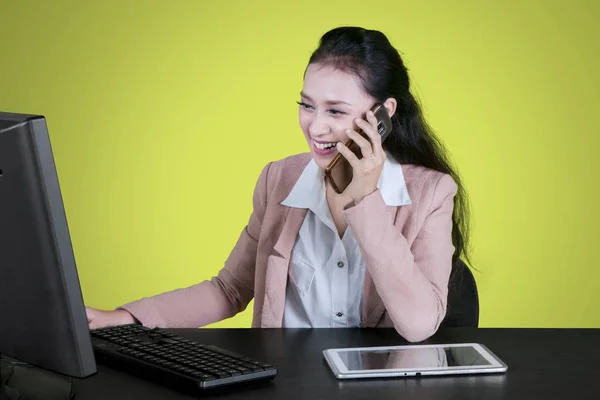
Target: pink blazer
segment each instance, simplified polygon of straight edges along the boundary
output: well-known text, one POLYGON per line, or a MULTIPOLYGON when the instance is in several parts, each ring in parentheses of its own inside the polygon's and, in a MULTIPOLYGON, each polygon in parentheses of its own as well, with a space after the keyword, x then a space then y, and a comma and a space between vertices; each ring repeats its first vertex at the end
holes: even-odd
MULTIPOLYGON (((422 341, 435 333, 446 313, 448 285, 454 247, 451 240, 453 201, 458 186, 449 175, 415 165, 402 165, 403 173, 412 204, 399 207, 387 206, 378 190, 344 211, 347 222, 358 242, 366 265, 363 293, 361 322, 363 327, 394 327, 408 342, 422 341)), ((245 309, 254 297, 254 306, 252 327, 282 327, 290 255, 307 210, 287 207, 280 204, 288 195, 311 158, 309 152, 267 164, 260 175, 253 196, 253 212, 224 266, 214 278, 195 285, 135 301, 120 307, 127 310, 144 325, 166 327, 198 327, 228 318, 245 309)))

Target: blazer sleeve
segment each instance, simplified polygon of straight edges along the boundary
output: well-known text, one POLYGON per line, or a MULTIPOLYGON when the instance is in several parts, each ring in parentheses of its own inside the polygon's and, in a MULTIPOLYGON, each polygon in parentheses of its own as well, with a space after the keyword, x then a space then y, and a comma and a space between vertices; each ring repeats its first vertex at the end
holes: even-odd
POLYGON ((425 340, 436 332, 446 313, 448 285, 454 251, 452 240, 452 217, 457 186, 450 175, 444 174, 436 181, 431 201, 424 221, 411 247, 399 227, 394 225, 394 217, 389 212, 379 190, 367 196, 359 203, 351 206, 344 211, 346 219, 356 238, 377 291, 397 332, 407 340, 413 342, 425 340))
POLYGON ((119 307, 128 311, 143 325, 153 327, 189 328, 202 326, 231 317, 245 309, 254 296, 254 288, 255 266, 258 242, 262 223, 266 207, 267 189, 267 179, 271 162, 261 172, 253 194, 253 211, 235 246, 223 267, 215 277, 192 286, 175 290, 138 300, 119 307))

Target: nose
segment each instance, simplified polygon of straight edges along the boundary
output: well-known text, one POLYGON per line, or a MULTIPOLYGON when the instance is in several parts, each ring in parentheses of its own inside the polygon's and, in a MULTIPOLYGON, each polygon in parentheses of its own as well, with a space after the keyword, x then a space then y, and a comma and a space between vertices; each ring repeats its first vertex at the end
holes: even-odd
POLYGON ((316 137, 324 135, 330 133, 331 129, 328 124, 325 116, 320 116, 322 115, 316 114, 309 127, 309 132, 312 136, 316 136, 316 137))

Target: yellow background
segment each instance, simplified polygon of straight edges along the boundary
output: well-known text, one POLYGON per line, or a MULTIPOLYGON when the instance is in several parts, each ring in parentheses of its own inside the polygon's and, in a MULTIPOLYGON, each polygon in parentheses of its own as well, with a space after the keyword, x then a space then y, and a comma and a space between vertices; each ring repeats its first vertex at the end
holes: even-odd
MULTIPOLYGON (((473 206, 473 249, 481 300, 481 326, 554 327, 600 327, 599 198, 600 72, 600 1, 378 1, 211 1, 125 1, 82 2, 4 1, 0 9, 0 110, 44 114, 48 121, 86 304, 109 309, 127 301, 208 279, 220 269, 251 213, 251 196, 257 176, 266 163, 307 149, 297 122, 297 101, 307 60, 322 33, 338 25, 359 25, 384 31, 403 54, 429 121, 450 149, 467 185, 473 206)), ((250 326, 251 304, 244 313, 214 326, 250 326)))

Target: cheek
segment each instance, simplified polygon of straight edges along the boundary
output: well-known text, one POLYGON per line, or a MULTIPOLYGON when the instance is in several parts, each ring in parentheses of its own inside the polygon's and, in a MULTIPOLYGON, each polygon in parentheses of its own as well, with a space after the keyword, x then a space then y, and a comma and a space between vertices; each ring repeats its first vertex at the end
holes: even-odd
POLYGON ((354 126, 352 118, 343 118, 345 119, 340 119, 336 121, 336 122, 332 127, 335 138, 339 141, 344 142, 349 139, 346 133, 345 133, 347 129, 352 129, 356 130, 357 126, 354 126))
POLYGON ((299 124, 304 134, 308 137, 309 135, 309 128, 311 123, 311 119, 310 115, 304 112, 300 111, 299 114, 299 124))
POLYGON ((335 131, 335 136, 336 140, 343 142, 345 142, 348 138, 347 134, 345 132, 347 131, 345 130, 352 127, 350 126, 344 125, 340 125, 335 131))

